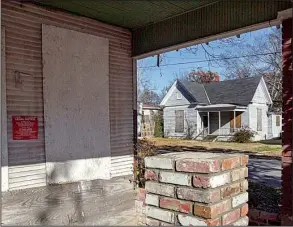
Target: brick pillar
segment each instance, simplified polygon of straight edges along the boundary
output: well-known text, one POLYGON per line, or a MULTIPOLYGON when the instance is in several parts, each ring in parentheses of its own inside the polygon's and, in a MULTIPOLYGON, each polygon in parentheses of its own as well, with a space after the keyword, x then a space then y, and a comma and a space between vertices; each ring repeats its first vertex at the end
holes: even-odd
POLYGON ((146 193, 145 201, 146 205, 146 225, 163 226, 179 225, 186 226, 203 226, 207 225, 211 226, 224 225, 248 225, 248 219, 247 215, 248 209, 248 192, 247 194, 248 184, 246 178, 248 174, 248 170, 246 166, 248 161, 248 156, 242 155, 238 155, 216 154, 200 152, 182 152, 159 155, 145 158, 146 171, 145 173, 146 183, 145 187, 146 193))
POLYGON ((283 120, 283 135, 282 142, 283 146, 282 163, 282 194, 281 205, 282 225, 293 225, 292 216, 292 201, 293 197, 292 190, 292 169, 293 171, 292 164, 292 84, 292 22, 292 18, 283 21, 282 40, 283 66, 283 96, 282 100, 283 104, 282 108, 283 112, 282 114, 283 120))

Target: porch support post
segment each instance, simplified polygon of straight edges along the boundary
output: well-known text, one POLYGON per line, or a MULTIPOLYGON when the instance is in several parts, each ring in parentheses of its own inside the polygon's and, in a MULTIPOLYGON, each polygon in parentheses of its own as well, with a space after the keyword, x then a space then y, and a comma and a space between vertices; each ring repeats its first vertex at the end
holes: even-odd
MULTIPOLYGON (((138 114, 137 91, 137 60, 135 59, 133 59, 132 64, 132 74, 133 92, 133 108, 132 106, 133 110, 133 167, 134 169, 137 168, 137 151, 138 133, 138 114)), ((133 188, 136 188, 136 184, 135 183, 136 179, 135 179, 134 180, 133 184, 133 188)), ((134 175, 134 178, 137 176, 135 175, 134 175)))
POLYGON ((219 128, 218 133, 220 136, 221 123, 221 112, 219 110, 218 114, 219 118, 219 128))
POLYGON ((233 119, 234 123, 234 129, 233 129, 235 133, 236 129, 236 111, 235 110, 233 111, 234 117, 233 119))
POLYGON ((209 135, 210 133, 210 112, 208 112, 208 131, 207 129, 209 135))
POLYGON ((282 145, 283 149, 282 154, 282 186, 281 209, 281 225, 285 225, 289 226, 293 225, 293 207, 292 203, 293 197, 293 185, 292 187, 293 179, 293 171, 292 156, 293 152, 292 143, 292 89, 293 84, 292 73, 292 18, 290 18, 282 21, 283 26, 282 33, 282 44, 283 64, 282 68, 283 72, 282 97, 282 116, 283 120, 282 125, 283 134, 282 139, 282 145))

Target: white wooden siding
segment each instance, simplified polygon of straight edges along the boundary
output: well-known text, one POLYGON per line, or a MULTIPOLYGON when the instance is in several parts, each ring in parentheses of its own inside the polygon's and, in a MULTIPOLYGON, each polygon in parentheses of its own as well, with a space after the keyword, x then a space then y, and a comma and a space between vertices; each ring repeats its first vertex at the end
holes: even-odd
POLYGON ((163 111, 164 121, 164 136, 167 137, 179 137, 181 138, 186 136, 187 128, 187 124, 187 120, 191 126, 194 127, 195 134, 194 132, 195 135, 197 131, 197 109, 196 111, 194 107, 189 107, 189 104, 185 106, 165 107, 163 111), (184 114, 185 118, 184 123, 184 132, 182 133, 176 133, 175 130, 175 110, 184 110, 184 114))
POLYGON ((190 104, 190 101, 188 100, 188 96, 178 84, 173 91, 171 95, 167 101, 166 102, 165 106, 175 106, 179 105, 181 106, 190 104), (181 99, 177 99, 177 94, 182 94, 182 98, 181 99))
POLYGON ((113 175, 121 175, 128 174, 125 168, 131 169, 132 165, 131 158, 133 150, 133 83, 131 49, 131 34, 128 30, 108 25, 83 17, 77 16, 62 12, 49 10, 32 4, 6 1, 2 1, 2 26, 4 26, 6 31, 6 46, 7 108, 8 134, 8 146, 9 178, 10 182, 9 187, 12 189, 45 185, 46 181, 43 176, 45 172, 45 163, 43 105, 43 90, 41 27, 42 24, 54 25, 60 27, 95 35, 109 39, 109 50, 110 112, 111 154, 113 162, 113 175), (39 124, 39 139, 34 141, 16 141, 12 140, 12 128, 11 119, 12 115, 29 115, 38 116, 39 124), (15 70, 28 74, 22 77, 23 83, 20 89, 15 86, 15 70), (23 176, 38 175, 37 180, 28 180, 29 178, 23 176), (128 156, 128 159, 119 158, 128 156), (116 164, 121 161, 121 165, 116 164))
POLYGON ((242 113, 241 116, 241 126, 244 127, 249 127, 249 116, 248 109, 242 113))
POLYGON ((279 137, 281 132, 282 132, 282 117, 281 115, 271 114, 270 114, 268 118, 268 139, 275 138, 279 137), (276 120, 277 116, 280 117, 280 124, 278 127, 276 124, 276 120))
POLYGON ((259 83, 259 84, 256 90, 252 100, 252 103, 264 104, 268 103, 267 96, 265 94, 265 89, 263 85, 263 83, 259 83))
POLYGON ((268 106, 265 104, 253 104, 255 103, 248 105, 249 117, 249 127, 254 131, 258 133, 255 136, 254 140, 262 140, 268 137, 268 115, 267 117, 268 106), (257 110, 258 108, 262 110, 262 131, 257 131, 257 110))

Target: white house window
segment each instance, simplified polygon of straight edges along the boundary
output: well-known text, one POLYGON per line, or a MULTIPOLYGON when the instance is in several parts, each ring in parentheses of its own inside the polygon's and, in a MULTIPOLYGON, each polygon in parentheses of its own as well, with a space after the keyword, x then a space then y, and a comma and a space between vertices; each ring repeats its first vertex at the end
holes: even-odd
POLYGON ((262 109, 258 108, 257 109, 257 131, 262 131, 262 109))
POLYGON ((280 126, 280 116, 276 116, 276 126, 280 126))
POLYGON ((181 100, 182 98, 182 94, 179 92, 175 93, 177 94, 177 100, 181 100))

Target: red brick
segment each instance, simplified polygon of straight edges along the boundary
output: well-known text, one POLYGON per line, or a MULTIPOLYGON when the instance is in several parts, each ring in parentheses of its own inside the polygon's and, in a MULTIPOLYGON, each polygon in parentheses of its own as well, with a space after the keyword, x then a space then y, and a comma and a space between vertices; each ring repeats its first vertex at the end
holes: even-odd
POLYGON ((163 208, 172 210, 177 211, 184 213, 190 213, 192 210, 192 204, 189 202, 175 199, 167 198, 163 198, 161 199, 160 200, 160 207, 163 208))
POLYGON ((220 174, 212 176, 207 176, 197 175, 193 176, 193 185, 194 187, 205 188, 216 188, 229 183, 231 182, 231 174, 229 173, 222 173, 224 174, 220 174))
POLYGON ((194 187, 207 188, 210 186, 210 178, 206 176, 203 176, 197 175, 193 177, 193 185, 194 187))
POLYGON ((279 214, 275 213, 271 213, 262 211, 260 212, 260 216, 258 216, 262 219, 268 220, 275 221, 279 220, 279 214))
POLYGON ((137 200, 145 202, 146 193, 145 189, 141 188, 140 187, 137 195, 137 199, 136 197, 137 200))
POLYGON ((205 218, 211 218, 211 219, 215 218, 219 215, 230 210, 231 208, 231 200, 226 200, 215 204, 210 205, 204 204, 195 204, 194 207, 194 215, 199 216, 205 218))
POLYGON ((247 167, 243 167, 241 168, 232 170, 231 173, 231 175, 232 181, 236 181, 240 179, 246 179, 244 178, 248 177, 248 169, 247 167))
POLYGON ((232 158, 223 159, 222 162, 222 170, 225 171, 223 170, 228 170, 238 167, 240 164, 240 158, 238 157, 234 157, 232 158))
POLYGON ((223 188, 221 188, 221 198, 224 199, 226 198, 237 194, 240 193, 240 188, 241 190, 240 183, 234 183, 236 184, 231 184, 223 188))
POLYGON ((177 188, 177 197, 180 199, 182 199, 190 201, 205 203, 211 203, 216 202, 220 200, 220 191, 219 189, 203 190, 188 188, 177 188))
POLYGON ((237 221, 240 217, 240 209, 235 209, 237 210, 234 210, 222 216, 222 225, 228 225, 232 223, 233 222, 237 221))
POLYGON ((249 209, 248 204, 243 205, 240 209, 241 215, 241 217, 246 216, 247 216, 248 212, 249 209))
POLYGON ((178 224, 181 226, 207 226, 205 225, 212 226, 219 226, 221 223, 219 218, 213 219, 205 219, 195 216, 186 215, 182 214, 178 214, 177 216, 178 224))
POLYGON ((248 190, 248 182, 249 181, 245 180, 241 182, 240 181, 241 192, 244 192, 248 190))
POLYGON ((158 173, 156 171, 147 169, 145 171, 145 176, 144 174, 145 180, 151 180, 158 181, 158 173))
POLYGON ((208 226, 220 226, 221 224, 221 222, 219 218, 215 218, 217 219, 209 219, 205 221, 208 226))
POLYGON ((248 162, 249 159, 247 155, 245 155, 241 157, 241 164, 240 162, 241 166, 245 167, 243 166, 247 166, 248 162))
POLYGON ((220 162, 217 160, 191 160, 183 159, 185 160, 180 160, 176 161, 176 170, 179 171, 186 172, 205 173, 210 173, 219 172, 220 170, 220 162))
POLYGON ((255 220, 259 219, 260 213, 260 211, 256 209, 249 209, 248 214, 248 215, 251 220, 255 220))

